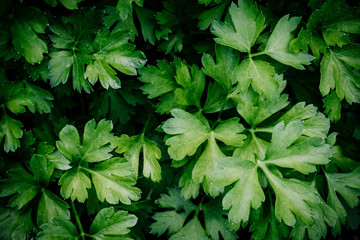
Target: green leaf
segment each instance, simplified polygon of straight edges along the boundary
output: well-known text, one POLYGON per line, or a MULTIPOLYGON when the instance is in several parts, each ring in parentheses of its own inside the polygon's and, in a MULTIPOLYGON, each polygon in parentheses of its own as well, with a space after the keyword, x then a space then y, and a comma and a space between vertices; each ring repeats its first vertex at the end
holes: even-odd
POLYGON ((236 182, 234 186, 224 197, 222 202, 225 209, 230 209, 228 217, 233 223, 240 223, 248 221, 251 208, 258 209, 265 200, 265 196, 261 187, 258 179, 257 166, 250 161, 244 160, 237 158, 231 158, 222 158, 218 164, 219 169, 214 172, 211 177, 216 186, 226 186, 236 182), (241 201, 241 205, 237 204, 241 201))
POLYGON ((141 149, 143 153, 143 175, 148 178, 151 176, 151 181, 157 182, 161 180, 161 169, 160 165, 158 161, 161 157, 161 152, 156 143, 150 140, 142 134, 130 137, 124 133, 121 137, 114 137, 111 142, 111 146, 116 149, 115 151, 120 154, 124 153, 124 157, 131 162, 136 178, 138 177, 139 165, 140 157, 140 153, 141 149))
POLYGON ((132 34, 120 31, 110 33, 109 29, 104 31, 98 32, 93 44, 93 49, 95 52, 93 55, 93 62, 87 66, 84 77, 90 80, 88 81, 94 85, 97 81, 99 79, 103 87, 107 89, 110 86, 115 89, 120 88, 121 84, 119 78, 115 76, 116 72, 110 67, 112 67, 119 71, 128 75, 137 75, 137 68, 141 68, 145 63, 145 57, 143 53, 139 51, 135 51, 135 46, 127 42, 132 34))
POLYGON ((53 106, 53 105, 50 101, 54 100, 54 99, 51 93, 35 85, 25 82, 26 90, 31 96, 31 100, 32 104, 28 106, 29 110, 33 113, 37 110, 40 114, 45 113, 50 113, 53 106))
POLYGON ((49 70, 49 77, 51 86, 54 87, 60 84, 61 83, 66 83, 69 77, 70 72, 71 68, 74 63, 74 57, 71 52, 67 51, 61 51, 57 52, 53 52, 49 54, 49 55, 51 59, 48 66, 49 70))
POLYGON ((354 102, 356 103, 360 102, 360 74, 356 71, 351 68, 360 69, 360 63, 357 57, 360 53, 360 45, 354 44, 350 44, 340 48, 336 48, 328 50, 323 57, 320 70, 321 72, 320 86, 320 90, 323 95, 324 96, 329 94, 330 90, 335 89, 337 95, 340 101, 344 99, 350 104, 354 102))
POLYGON ((12 168, 8 171, 8 178, 2 179, 0 182, 1 186, 0 197, 10 196, 13 195, 10 199, 8 205, 11 207, 15 207, 19 209, 23 207, 28 203, 34 199, 38 193, 39 193, 40 189, 37 185, 32 174, 31 174, 26 170, 22 167, 18 167, 12 168))
POLYGON ((275 77, 276 72, 273 66, 272 66, 267 62, 262 61, 258 60, 254 60, 249 58, 242 61, 240 65, 234 69, 234 74, 233 83, 238 83, 238 86, 241 92, 244 93, 249 89, 250 83, 254 90, 260 94, 264 94, 267 98, 271 99, 275 99, 279 97, 281 90, 279 83, 275 77))
POLYGON ((198 26, 200 30, 205 30, 216 20, 222 19, 221 18, 223 14, 224 14, 225 10, 228 5, 229 1, 224 1, 224 2, 208 10, 204 11, 199 15, 198 20, 199 18, 198 26))
POLYGON ((191 114, 180 109, 173 109, 171 112, 174 118, 168 119, 164 124, 162 128, 167 134, 176 135, 166 140, 166 145, 171 146, 167 149, 171 157, 176 160, 182 160, 186 155, 190 156, 194 154, 197 149, 202 143, 206 141, 209 135, 210 131, 209 127, 206 123, 202 122, 199 118, 191 114))
POLYGON ((321 53, 325 53, 327 50, 327 45, 319 34, 310 30, 306 30, 302 28, 299 33, 297 38, 294 39, 290 41, 289 48, 292 52, 297 53, 301 50, 305 52, 308 52, 308 46, 309 46, 314 56, 316 61, 320 61, 321 59, 321 53))
POLYGON ((4 138, 4 148, 5 152, 9 152, 10 151, 14 152, 19 146, 20 148, 20 142, 18 139, 22 137, 23 133, 22 129, 23 125, 21 122, 16 120, 9 117, 5 111, 2 111, 2 114, 0 120, 0 144, 4 138))
POLYGON ((314 57, 306 53, 302 52, 294 53, 290 52, 289 47, 290 42, 293 38, 291 33, 295 30, 301 19, 300 17, 293 17, 289 19, 289 15, 285 15, 285 16, 281 18, 278 22, 268 40, 264 52, 276 60, 286 65, 288 65, 300 70, 305 69, 303 65, 309 65, 314 58, 314 57))
POLYGON ((330 206, 334 209, 340 220, 343 225, 346 219, 347 214, 345 209, 343 205, 338 196, 338 194, 345 200, 349 207, 353 208, 359 205, 360 187, 360 168, 357 168, 351 172, 347 173, 327 173, 325 174, 328 184, 328 201, 330 206))
POLYGON ((0 231, 2 239, 26 239, 27 235, 34 227, 31 217, 31 212, 29 208, 24 208, 19 210, 15 210, 11 208, 1 207, 0 210, 0 231))
POLYGON ((125 211, 119 211, 115 212, 114 208, 110 207, 111 208, 105 208, 100 211, 96 216, 90 228, 90 233, 96 238, 105 240, 110 239, 125 239, 124 237, 120 237, 120 235, 126 234, 130 232, 129 228, 134 226, 137 222, 137 216, 129 214, 125 211))
POLYGON ((33 64, 36 63, 40 63, 43 59, 43 54, 49 52, 46 43, 37 35, 43 33, 44 33, 48 23, 47 19, 44 13, 37 8, 33 7, 22 7, 16 14, 15 22, 11 26, 12 40, 15 48, 19 53, 25 57, 26 61, 33 64))
POLYGON ((157 233, 159 236, 163 235, 167 230, 169 234, 173 234, 179 231, 183 226, 187 217, 187 213, 178 213, 175 211, 168 211, 164 212, 156 212, 152 218, 156 221, 150 226, 151 230, 150 233, 155 234, 157 233))
POLYGON ((150 44, 154 45, 155 41, 155 35, 154 33, 156 25, 155 12, 149 9, 144 8, 140 7, 134 7, 135 11, 139 20, 141 27, 142 34, 144 39, 144 41, 148 41, 150 44))
POLYGON ((244 94, 240 94, 238 99, 236 99, 236 108, 239 113, 245 120, 249 124, 254 127, 284 108, 289 104, 288 100, 288 96, 286 94, 282 94, 279 98, 272 100, 266 98, 262 95, 256 94, 250 87, 244 94))
POLYGON ((191 239, 208 240, 209 238, 207 237, 205 232, 198 218, 194 218, 189 222, 178 232, 170 237, 169 240, 176 240, 187 239, 191 239))
POLYGON ((218 160, 225 157, 225 154, 221 151, 216 142, 214 134, 211 134, 207 144, 203 152, 197 161, 192 172, 192 178, 195 182, 199 183, 203 182, 203 187, 205 192, 210 194, 212 196, 216 196, 223 191, 223 188, 220 188, 214 185, 210 176, 210 175, 217 167, 218 160))
POLYGON ((295 105, 287 112, 278 119, 275 124, 279 123, 283 121, 287 124, 292 121, 296 120, 300 120, 304 122, 304 128, 302 132, 302 135, 310 137, 326 138, 330 127, 330 121, 322 113, 318 112, 316 107, 311 104, 305 106, 305 102, 300 102, 295 105))
POLYGON ((64 218, 53 218, 52 222, 44 224, 40 227, 41 229, 37 235, 37 239, 44 240, 51 240, 55 239, 60 240, 75 240, 79 238, 79 234, 77 229, 75 225, 71 222, 68 220, 64 218))
POLYGON ((220 234, 222 238, 226 240, 233 240, 237 239, 237 237, 236 233, 229 230, 227 226, 226 225, 226 218, 223 216, 225 212, 221 209, 221 205, 218 204, 214 205, 215 201, 209 201, 209 202, 203 205, 204 216, 205 222, 205 228, 206 234, 210 236, 212 240, 220 240, 220 234))
POLYGON ((60 141, 56 142, 57 147, 61 153, 65 155, 69 159, 73 162, 76 162, 80 160, 88 162, 99 162, 103 161, 112 157, 113 156, 109 153, 114 149, 109 146, 110 142, 114 135, 111 132, 113 126, 111 121, 107 121, 103 119, 97 125, 94 119, 86 123, 84 130, 84 135, 83 142, 81 145, 77 130, 74 126, 68 125, 60 131, 59 135, 60 141))
POLYGON ((23 83, 19 82, 17 83, 13 83, 13 82, 9 83, 6 78, 4 79, 4 83, 7 83, 7 91, 3 93, 5 99, 5 105, 9 110, 15 114, 22 113, 26 112, 26 107, 32 107, 33 104, 32 95, 28 92, 26 90, 23 83))
POLYGON ((61 186, 60 192, 63 198, 66 199, 71 197, 72 202, 76 199, 80 202, 84 202, 88 198, 88 194, 87 189, 91 187, 91 182, 89 178, 84 172, 80 171, 76 168, 72 168, 64 173, 60 179, 59 181, 59 185, 61 186))
POLYGON ((319 138, 307 138, 306 140, 293 144, 300 136, 304 127, 304 122, 298 121, 292 121, 285 126, 284 122, 281 122, 274 127, 271 143, 266 153, 266 164, 270 163, 279 166, 279 167, 292 168, 304 174, 306 174, 317 171, 316 165, 327 164, 332 154, 332 150, 330 149, 330 145, 326 144, 319 138))
POLYGON ((335 91, 333 91, 323 99, 324 106, 325 108, 324 112, 328 115, 329 118, 332 122, 336 122, 340 120, 341 116, 341 102, 337 95, 335 91))
POLYGON ((47 159, 44 155, 36 154, 31 158, 30 163, 30 168, 34 176, 34 179, 37 184, 41 186, 47 186, 49 183, 54 170, 54 164, 47 159))
POLYGON ((276 197, 275 208, 275 215, 279 221, 284 221, 285 224, 289 226, 294 226, 297 221, 300 221, 301 224, 310 226, 314 224, 315 220, 318 216, 317 207, 321 203, 319 194, 315 188, 305 182, 302 182, 296 179, 285 179, 280 177, 276 175, 268 169, 265 162, 260 162, 259 167, 263 170, 273 189, 275 193, 276 197))
POLYGON ((89 169, 85 170, 90 173, 92 177, 92 181, 95 187, 96 192, 99 200, 103 202, 105 200, 111 204, 117 204, 119 201, 125 204, 131 204, 131 200, 136 201, 140 199, 141 190, 133 186, 135 185, 136 181, 132 178, 133 172, 130 163, 126 161, 119 158, 113 158, 103 162, 96 165, 94 168, 89 169))
POLYGON ((359 34, 360 19, 358 16, 357 7, 349 7, 346 1, 338 1, 330 0, 322 4, 320 9, 314 12, 310 17, 309 22, 313 28, 317 28, 322 31, 322 35, 327 45, 333 46, 337 45, 341 47, 347 44, 351 41, 349 34, 359 34))
POLYGON ((146 94, 151 99, 172 91, 176 89, 177 85, 173 76, 175 75, 175 69, 171 63, 170 65, 167 61, 161 60, 157 60, 157 67, 151 65, 146 67, 139 70, 140 77, 138 79, 146 84, 140 87, 144 94, 146 94))
POLYGON ((212 33, 218 37, 213 40, 219 44, 231 47, 242 52, 250 52, 251 48, 254 44, 260 33, 264 30, 265 26, 265 17, 254 2, 250 0, 238 0, 238 7, 234 2, 229 9, 230 17, 231 15, 232 24, 226 21, 224 23, 217 21, 214 22, 211 29, 212 33))
POLYGON ((195 161, 191 161, 187 167, 185 168, 179 181, 179 186, 181 189, 181 195, 186 199, 194 198, 195 199, 199 194, 200 187, 200 183, 195 182, 192 177, 192 173, 194 166, 196 162, 195 161))
POLYGON ((219 45, 215 45, 216 59, 216 63, 210 54, 204 54, 201 59, 205 74, 211 77, 220 84, 228 93, 232 87, 232 77, 234 69, 238 64, 240 59, 239 54, 235 52, 230 48, 219 45))
POLYGON ((82 1, 84 0, 59 0, 59 2, 60 2, 67 8, 71 10, 73 10, 78 9, 78 8, 77 4, 81 2, 82 1))
POLYGON ((39 203, 37 213, 37 225, 40 226, 45 223, 49 223, 51 222, 53 218, 60 217, 67 219, 70 219, 70 215, 69 206, 66 202, 61 199, 49 190, 44 190, 39 201, 39 203))
POLYGON ((283 222, 279 223, 279 222, 276 218, 274 208, 271 202, 269 212, 263 212, 261 208, 254 210, 255 214, 252 214, 252 223, 250 227, 250 231, 253 232, 251 236, 251 240, 277 240, 284 239, 281 237, 287 238, 289 234, 289 231, 286 226, 283 222))
POLYGON ((243 142, 246 137, 244 134, 241 134, 245 129, 242 124, 239 123, 239 118, 231 118, 220 122, 213 132, 214 132, 215 138, 221 141, 227 145, 239 147, 243 145, 243 142))

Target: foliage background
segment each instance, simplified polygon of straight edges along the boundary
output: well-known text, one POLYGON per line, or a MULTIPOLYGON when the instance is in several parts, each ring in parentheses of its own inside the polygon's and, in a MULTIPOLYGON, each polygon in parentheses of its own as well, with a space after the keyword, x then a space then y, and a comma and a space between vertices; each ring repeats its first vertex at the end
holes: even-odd
MULTIPOLYGON (((139 0, 97 1, 66 0, 18 1, 5 0, 0 2, 0 102, 1 106, 0 127, 0 182, 1 188, 0 239, 54 238, 53 233, 66 231, 66 238, 76 238, 82 231, 97 239, 123 238, 145 239, 152 237, 180 239, 190 237, 219 239, 219 231, 223 239, 233 239, 237 236, 252 239, 301 238, 356 239, 360 221, 359 212, 359 144, 360 140, 359 109, 360 94, 359 59, 360 14, 358 1, 257 1, 258 9, 252 1, 239 1, 237 9, 244 9, 250 25, 257 31, 246 51, 234 43, 226 24, 237 25, 228 10, 232 1, 208 0, 143 1, 139 0), (291 142, 295 145, 307 138, 321 137, 324 142, 318 145, 309 143, 313 148, 331 146, 331 154, 308 164, 315 169, 309 170, 304 162, 300 166, 278 165, 268 171, 282 179, 295 178, 304 183, 314 183, 319 196, 335 210, 332 221, 323 220, 324 226, 308 224, 300 214, 308 209, 300 204, 297 208, 295 231, 289 224, 280 223, 275 200, 279 196, 259 169, 260 188, 265 190, 266 201, 257 193, 247 207, 250 211, 227 221, 229 210, 221 200, 235 184, 217 180, 226 190, 213 189, 211 179, 217 174, 203 168, 202 177, 192 170, 201 157, 213 160, 203 165, 208 166, 226 156, 247 160, 259 158, 261 149, 266 150, 272 140, 270 132, 262 132, 258 137, 265 145, 255 150, 250 148, 251 129, 280 126, 278 119, 301 101, 297 114, 304 110, 305 126, 295 125, 293 131, 310 129, 314 134, 300 134, 291 142), (292 24, 285 50, 298 57, 292 61, 267 55, 255 56, 264 50, 278 22, 289 14, 292 24), (69 180, 75 192, 66 192, 64 175, 79 166, 101 172, 101 167, 105 168, 114 187, 109 192, 96 185, 95 175, 89 171, 84 174, 92 182, 88 186, 85 180, 77 185, 69 180), (256 78, 248 68, 246 73, 238 65, 245 62, 251 52, 259 65, 260 77, 256 78), (225 127, 217 132, 218 136, 196 140, 206 124, 214 131, 223 123, 225 127), (256 108, 272 110, 255 124, 256 108), (82 145, 70 146, 76 139, 72 127, 85 139, 82 145), (339 185, 332 187, 325 174, 332 174, 339 185), (172 137, 186 134, 186 129, 191 131, 188 137, 171 141, 172 137), (333 190, 338 193, 339 202, 327 195, 333 190), (121 183, 127 191, 113 194, 121 183), (305 229, 312 226, 320 229, 315 233, 305 229), (174 222, 161 227, 170 217, 174 222), (52 217, 63 217, 59 222, 52 221, 52 217), (275 107, 269 101, 285 105, 275 107), (85 157, 87 151, 95 153, 90 157, 85 157), (173 129, 182 124, 185 130, 173 129), (89 124, 90 132, 83 129, 89 124), (194 151, 187 149, 196 144, 194 151), (261 221, 264 215, 268 222, 261 221), (72 221, 73 227, 65 224, 72 221), (46 205, 46 199, 53 205, 46 205)), ((245 35, 239 28, 234 31, 235 39, 245 35)), ((222 170, 210 169, 226 175, 230 170, 224 165, 222 170)), ((287 125, 292 121, 282 117, 287 125)))

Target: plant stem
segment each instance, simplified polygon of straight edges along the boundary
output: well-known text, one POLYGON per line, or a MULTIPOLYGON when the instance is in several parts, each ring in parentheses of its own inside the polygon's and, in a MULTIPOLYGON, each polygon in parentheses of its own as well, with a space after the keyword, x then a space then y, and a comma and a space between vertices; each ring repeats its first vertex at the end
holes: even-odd
POLYGON ((148 126, 149 123, 152 116, 152 114, 149 114, 149 115, 146 122, 142 132, 143 136, 144 135, 148 126))
POLYGON ((80 235, 82 240, 86 240, 85 237, 85 233, 82 226, 79 216, 76 209, 75 205, 73 201, 71 201, 71 207, 73 211, 76 222, 78 226, 79 232, 80 230, 80 235))
POLYGON ((261 51, 253 54, 249 53, 248 57, 249 55, 249 59, 250 58, 257 56, 263 55, 268 53, 266 52, 268 51, 263 50, 265 51, 261 51))

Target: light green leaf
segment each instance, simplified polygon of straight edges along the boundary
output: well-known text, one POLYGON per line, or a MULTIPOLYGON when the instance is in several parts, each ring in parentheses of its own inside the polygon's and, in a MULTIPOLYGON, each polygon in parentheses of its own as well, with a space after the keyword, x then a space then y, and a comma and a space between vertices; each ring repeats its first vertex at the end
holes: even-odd
POLYGON ((37 235, 37 239, 42 240, 74 240, 78 239, 79 235, 78 231, 75 225, 70 221, 64 218, 53 218, 52 222, 44 224, 40 227, 41 229, 37 235))
POLYGON ((127 75, 137 75, 137 68, 141 68, 145 63, 145 57, 143 53, 139 51, 135 51, 135 45, 128 43, 131 33, 121 31, 111 32, 108 30, 103 30, 97 34, 93 44, 93 49, 95 52, 93 55, 93 61, 87 68, 85 72, 85 78, 89 79, 89 82, 94 85, 97 81, 99 79, 103 87, 107 89, 110 85, 113 89, 121 88, 121 83, 119 78, 115 76, 116 72, 110 67, 112 67, 127 75))
POLYGON ((321 74, 320 85, 320 90, 323 96, 329 94, 330 90, 335 89, 337 95, 340 101, 344 99, 350 104, 354 102, 359 104, 360 100, 360 75, 357 71, 352 69, 351 67, 358 69, 360 69, 360 64, 357 56, 360 54, 360 46, 355 44, 351 44, 341 48, 329 49, 324 55, 321 64, 320 70, 321 74))
POLYGON ((330 127, 330 121, 323 114, 319 112, 315 106, 311 104, 305 106, 305 102, 300 102, 295 104, 292 108, 279 118, 275 123, 276 124, 283 121, 287 124, 292 121, 296 120, 300 120, 304 122, 304 128, 302 132, 302 135, 310 137, 315 137, 326 138, 330 127))
POLYGON ((88 162, 98 162, 103 161, 113 156, 109 153, 114 149, 109 146, 112 137, 113 139, 113 135, 111 132, 113 128, 112 122, 104 119, 102 119, 97 125, 94 119, 87 122, 84 128, 84 136, 81 151, 81 160, 88 162))
POLYGON ((135 187, 134 186, 136 182, 132 177, 133 172, 130 163, 126 161, 119 158, 113 158, 98 164, 93 168, 89 169, 85 169, 91 174, 93 184, 94 184, 98 198, 102 203, 105 199, 109 204, 117 204, 119 201, 125 204, 131 204, 131 200, 135 201, 139 200, 140 196, 141 190, 135 187))
POLYGON ((180 109, 173 109, 171 112, 174 118, 168 119, 162 127, 167 134, 175 135, 166 140, 166 145, 169 145, 168 151, 171 157, 176 160, 182 160, 186 155, 190 156, 194 154, 196 150, 202 143, 206 141, 209 135, 210 131, 209 127, 197 117, 180 109))
POLYGON ((87 200, 88 194, 87 189, 91 187, 91 182, 88 176, 77 168, 72 168, 64 173, 60 179, 59 181, 59 185, 61 185, 60 193, 64 199, 67 199, 71 197, 72 202, 76 199, 80 202, 85 202, 86 198, 87 200))
POLYGON ((225 154, 221 151, 216 142, 214 134, 211 134, 205 149, 197 161, 192 172, 192 178, 195 182, 199 183, 203 182, 203 187, 205 192, 210 194, 212 196, 216 196, 223 191, 223 188, 220 188, 213 184, 210 174, 217 169, 217 163, 220 159, 225 157, 225 154))
POLYGON ((289 104, 288 100, 288 96, 286 94, 282 94, 279 98, 272 100, 266 98, 262 95, 260 95, 253 91, 250 87, 244 94, 240 93, 239 98, 235 99, 236 104, 236 108, 238 112, 245 120, 249 124, 253 127, 255 127, 262 122, 284 108, 289 104))
POLYGON ((274 191, 276 196, 275 209, 275 215, 279 221, 284 221, 285 224, 289 226, 294 226, 297 221, 305 225, 311 226, 315 221, 318 216, 318 211, 317 207, 321 203, 319 194, 315 188, 305 182, 300 181, 296 179, 285 179, 278 176, 271 172, 266 165, 265 166, 266 162, 259 161, 259 166, 264 172, 274 191))
POLYGON ((239 63, 240 57, 238 53, 233 51, 231 48, 219 45, 215 45, 216 60, 216 64, 210 54, 204 54, 201 59, 205 74, 211 77, 221 85, 228 93, 232 87, 232 77, 234 69, 239 63))
POLYGON ((161 169, 160 165, 158 161, 161 157, 161 152, 156 143, 150 140, 142 134, 137 135, 130 137, 124 133, 121 137, 114 137, 111 143, 111 147, 116 148, 116 152, 120 154, 124 153, 124 157, 131 162, 136 178, 138 177, 139 165, 140 157, 140 153, 141 149, 143 153, 143 175, 148 178, 151 176, 151 180, 157 182, 161 180, 161 169))
POLYGON ((264 94, 267 98, 271 99, 275 99, 279 97, 281 91, 279 83, 274 77, 276 72, 273 66, 266 62, 259 60, 254 60, 249 58, 242 61, 240 65, 234 69, 234 74, 233 83, 237 83, 240 90, 243 94, 247 91, 250 85, 250 83, 254 90, 260 94, 264 94))
POLYGON ((40 226, 45 223, 50 223, 54 217, 61 217, 66 219, 70 219, 70 215, 69 206, 66 202, 61 199, 49 190, 44 190, 39 201, 39 203, 37 213, 37 225, 40 226))
POLYGON ((103 119, 97 125, 94 119, 86 123, 84 130, 84 135, 83 142, 84 143, 80 144, 80 140, 77 129, 74 126, 70 125, 65 126, 60 132, 59 135, 60 141, 56 142, 57 147, 62 154, 63 154, 74 163, 78 162, 80 160, 88 162, 99 162, 103 161, 112 157, 113 156, 109 153, 114 149, 109 146, 110 142, 114 135, 111 132, 113 126, 111 121, 107 121, 103 119))
POLYGON ((196 161, 191 161, 187 167, 185 168, 179 181, 179 186, 181 189, 181 195, 186 199, 194 198, 195 199, 199 194, 200 187, 200 183, 195 182, 192 177, 192 172, 194 167, 196 163, 196 161))
POLYGON ((217 21, 214 22, 211 29, 212 33, 218 37, 214 39, 217 43, 222 45, 231 47, 242 52, 250 52, 252 47, 255 43, 256 40, 265 27, 265 18, 261 11, 258 10, 257 4, 250 0, 238 0, 238 7, 234 2, 229 9, 230 17, 231 15, 232 24, 226 21, 224 23, 217 21))
POLYGON ((257 166, 250 161, 244 160, 237 158, 231 158, 227 157, 220 160, 218 164, 219 169, 214 172, 211 176, 216 186, 226 186, 236 182, 234 186, 224 197, 222 202, 225 209, 230 209, 228 217, 232 222, 237 223, 246 222, 249 218, 251 208, 259 208, 265 200, 265 196, 258 179, 257 166), (241 204, 237 203, 241 202, 241 204))
POLYGON ((290 42, 293 38, 291 33, 295 30, 301 19, 300 17, 293 17, 289 19, 289 15, 286 15, 280 19, 274 29, 268 40, 264 52, 276 60, 286 65, 288 65, 300 70, 305 69, 303 65, 309 65, 314 58, 314 57, 306 53, 302 52, 294 53, 290 52, 289 47, 290 42))
POLYGON ((256 136, 255 134, 251 134, 245 141, 243 145, 235 150, 233 156, 236 157, 243 159, 249 160, 255 163, 256 161, 260 159, 264 159, 266 151, 269 146, 270 143, 256 136))
POLYGON ((217 126, 216 127, 214 131, 215 137, 217 139, 223 142, 227 145, 238 147, 239 147, 244 144, 243 143, 243 142, 247 135, 241 134, 245 129, 243 125, 239 123, 239 118, 232 118, 223 121, 217 126))
POLYGON ((126 234, 130 232, 129 228, 134 226, 137 222, 138 219, 135 215, 129 214, 125 211, 119 211, 115 212, 114 208, 110 207, 109 208, 105 208, 100 211, 96 216, 90 228, 90 233, 96 238, 105 240, 116 239, 125 239, 125 237, 120 237, 118 236, 126 234))
POLYGON ((300 136, 305 124, 298 120, 296 121, 292 121, 285 126, 284 122, 281 122, 274 127, 271 143, 266 153, 266 159, 265 163, 267 164, 271 163, 280 167, 292 168, 304 174, 306 174, 317 171, 316 166, 317 165, 329 163, 332 152, 329 145, 324 143, 323 139, 312 137, 314 138, 308 138, 298 143, 293 144, 300 136))

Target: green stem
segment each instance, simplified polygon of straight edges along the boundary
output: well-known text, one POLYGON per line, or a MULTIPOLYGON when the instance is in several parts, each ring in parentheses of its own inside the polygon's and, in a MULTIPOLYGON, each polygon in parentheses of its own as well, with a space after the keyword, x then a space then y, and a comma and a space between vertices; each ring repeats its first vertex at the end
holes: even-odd
POLYGON ((249 55, 249 59, 250 58, 257 56, 263 55, 268 53, 266 52, 268 51, 263 50, 265 51, 261 51, 253 54, 249 53, 248 57, 249 55))
POLYGON ((263 132, 272 133, 273 131, 273 127, 266 127, 262 128, 256 128, 252 130, 255 132, 263 132))
POLYGON ((78 226, 79 232, 80 230, 80 235, 82 240, 86 240, 85 235, 85 233, 82 226, 79 216, 76 209, 75 205, 73 201, 71 201, 71 207, 73 211, 76 222, 78 226))
POLYGON ((152 116, 152 114, 149 114, 149 115, 146 122, 142 132, 142 135, 144 135, 148 126, 149 123, 152 116))

